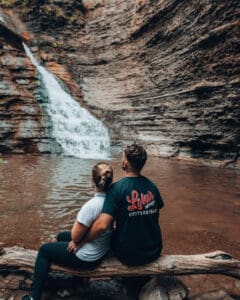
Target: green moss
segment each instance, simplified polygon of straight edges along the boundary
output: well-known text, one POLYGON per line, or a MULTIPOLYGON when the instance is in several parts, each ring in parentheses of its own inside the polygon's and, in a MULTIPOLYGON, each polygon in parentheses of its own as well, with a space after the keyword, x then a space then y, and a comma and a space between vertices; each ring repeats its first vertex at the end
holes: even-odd
POLYGON ((53 47, 56 48, 61 48, 64 44, 64 42, 62 41, 57 41, 53 43, 53 47))
POLYGON ((71 16, 70 19, 70 23, 72 23, 73 24, 74 22, 75 24, 78 18, 78 16, 79 15, 75 14, 71 16))

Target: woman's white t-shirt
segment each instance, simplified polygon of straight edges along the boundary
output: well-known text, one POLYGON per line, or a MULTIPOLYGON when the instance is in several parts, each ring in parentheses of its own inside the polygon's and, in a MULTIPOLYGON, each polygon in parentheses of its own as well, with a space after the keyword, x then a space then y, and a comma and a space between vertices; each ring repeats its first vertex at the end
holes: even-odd
MULTIPOLYGON (((75 253, 78 258, 84 261, 94 261, 99 259, 106 254, 110 247, 110 243, 112 231, 112 229, 108 229, 107 231, 102 234, 93 241, 86 244, 75 253)), ((92 199, 91 199, 82 206, 77 216, 77 221, 85 226, 90 227, 95 220, 97 219, 101 212, 105 198, 105 193, 96 193, 92 199)))

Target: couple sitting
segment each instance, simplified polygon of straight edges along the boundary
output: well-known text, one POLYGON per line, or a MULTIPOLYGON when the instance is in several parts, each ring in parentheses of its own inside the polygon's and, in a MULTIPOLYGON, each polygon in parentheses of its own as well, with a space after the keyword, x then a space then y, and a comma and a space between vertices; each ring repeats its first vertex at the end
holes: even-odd
POLYGON ((125 148, 122 159, 122 168, 125 173, 125 177, 118 181, 112 184, 113 176, 113 171, 110 165, 102 162, 95 165, 92 170, 92 178, 96 192, 93 198, 84 204, 78 214, 71 232, 62 232, 57 237, 57 242, 42 245, 38 254, 35 265, 34 278, 32 288, 32 296, 25 296, 21 299, 31 299, 40 300, 44 282, 48 274, 50 267, 50 263, 55 263, 60 265, 85 269, 96 267, 105 257, 110 247, 110 240, 115 255, 121 262, 127 265, 132 266, 142 265, 153 261, 159 257, 162 249, 162 243, 161 232, 159 224, 159 211, 163 206, 163 202, 158 189, 154 183, 140 174, 147 158, 147 154, 144 148, 136 144, 134 144, 125 148), (112 235, 113 222, 115 222, 116 227, 112 235))

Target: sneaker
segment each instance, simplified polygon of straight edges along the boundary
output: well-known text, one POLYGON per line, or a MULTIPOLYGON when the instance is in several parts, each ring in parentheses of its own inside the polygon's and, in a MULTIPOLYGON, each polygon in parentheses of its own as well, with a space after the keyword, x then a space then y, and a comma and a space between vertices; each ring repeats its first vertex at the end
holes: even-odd
POLYGON ((35 300, 29 295, 24 295, 22 298, 22 300, 35 300))

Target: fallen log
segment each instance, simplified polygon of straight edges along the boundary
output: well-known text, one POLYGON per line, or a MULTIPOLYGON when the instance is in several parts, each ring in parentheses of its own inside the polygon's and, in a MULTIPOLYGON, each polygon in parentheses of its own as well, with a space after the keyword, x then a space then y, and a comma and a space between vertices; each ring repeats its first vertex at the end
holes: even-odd
MULTIPOLYGON (((97 278, 128 277, 135 277, 159 275, 183 275, 206 274, 220 274, 240 279, 240 260, 234 258, 230 255, 222 251, 215 251, 210 253, 191 255, 163 255, 157 260, 152 263, 137 267, 129 267, 122 264, 114 257, 107 258, 94 270, 83 270, 67 268, 52 264, 51 267, 51 272, 77 276, 84 278, 97 278)), ((16 247, 4 248, 0 251, 0 272, 10 272, 25 271, 32 274, 33 272, 37 251, 16 247)))

